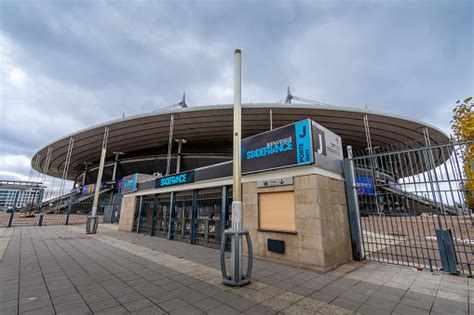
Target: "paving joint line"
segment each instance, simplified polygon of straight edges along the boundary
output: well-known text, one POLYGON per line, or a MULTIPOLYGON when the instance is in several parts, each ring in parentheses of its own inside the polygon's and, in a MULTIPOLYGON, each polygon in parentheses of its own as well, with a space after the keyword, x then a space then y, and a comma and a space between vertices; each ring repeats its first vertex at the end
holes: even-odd
MULTIPOLYGON (((81 298, 85 303, 86 304, 88 309, 93 313, 94 313, 86 301, 81 293, 71 279, 69 275, 64 269, 62 265, 56 258, 53 254, 49 245, 44 240, 41 234, 39 232, 38 235, 41 238, 49 252, 68 279, 71 284, 74 288, 81 298)), ((51 241, 59 248, 64 252, 65 252, 63 248, 58 245, 54 240, 49 240, 51 241)), ((45 231, 42 231, 44 236, 45 235, 46 235, 45 231)))
MULTIPOLYGON (((190 275, 192 277, 205 282, 226 291, 232 291, 233 289, 223 285, 220 271, 216 269, 191 261, 185 259, 181 259, 169 254, 157 250, 153 251, 146 247, 140 245, 125 241, 102 234, 95 234, 90 237, 108 244, 112 246, 141 257, 158 264, 169 268, 181 273, 190 275), (176 267, 184 264, 198 269, 201 271, 187 273, 176 267), (136 250, 131 251, 130 246, 133 246, 136 250), (160 254, 160 257, 156 257, 154 254, 160 254), (203 273, 208 274, 208 276, 202 276, 203 273), (216 280, 209 279, 209 275, 216 280), (176 264, 170 264, 170 261, 174 262, 176 264)), ((301 295, 294 293, 256 281, 252 281, 250 285, 240 289, 245 291, 235 291, 234 293, 242 297, 271 308, 278 312, 282 311, 305 299, 309 299, 317 303, 324 304, 321 308, 327 307, 328 303, 323 302, 301 295), (283 295, 295 297, 295 300, 281 309, 267 303, 264 303, 283 295), (259 291, 269 291, 269 290, 277 292, 259 299, 254 296, 259 291), (253 295, 248 291, 255 291, 253 295)), ((342 311, 349 311, 335 305, 330 306, 342 311)), ((76 227, 67 227, 77 232, 80 229, 76 227)), ((339 279, 343 276, 336 277, 339 279)))
MULTIPOLYGON (((30 228, 27 229, 30 243, 31 242, 35 256, 37 262, 41 273, 41 275, 47 290, 49 299, 51 302, 51 304, 55 313, 57 313, 53 302, 52 299, 49 287, 48 286, 46 279, 45 279, 43 271, 40 260, 38 257, 36 246, 35 246, 31 236, 30 228)), ((40 237, 41 243, 42 241, 40 237)))
MULTIPOLYGON (((79 248, 77 246, 70 244, 72 246, 82 253, 98 265, 105 268, 103 265, 79 248)), ((134 288, 131 288, 144 299, 145 299, 158 307, 165 312, 167 312, 163 309, 157 304, 149 299, 145 296, 141 294, 142 293, 134 288)), ((127 283, 122 280, 112 273, 110 273, 113 277, 129 287, 127 283)), ((128 310, 125 305, 120 302, 113 294, 111 294, 115 300, 117 300, 121 306, 128 310)), ((110 293, 112 293, 110 291, 105 288, 103 289, 110 293)), ((138 275, 138 274, 132 271, 134 274, 138 275)), ((140 310, 135 310, 138 311, 140 310)))

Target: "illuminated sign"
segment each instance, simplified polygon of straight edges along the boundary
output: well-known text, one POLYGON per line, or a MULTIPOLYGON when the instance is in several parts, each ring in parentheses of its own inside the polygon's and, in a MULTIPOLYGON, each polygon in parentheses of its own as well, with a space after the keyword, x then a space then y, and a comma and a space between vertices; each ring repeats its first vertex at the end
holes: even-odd
POLYGON ((242 140, 242 173, 248 173, 297 165, 310 164, 314 162, 314 158, 312 141, 311 122, 307 119, 296 123, 285 126, 254 136, 242 140))
POLYGON ((185 172, 169 176, 158 178, 156 180, 155 184, 155 188, 173 186, 185 184, 194 182, 195 176, 195 171, 193 170, 191 171, 185 172))

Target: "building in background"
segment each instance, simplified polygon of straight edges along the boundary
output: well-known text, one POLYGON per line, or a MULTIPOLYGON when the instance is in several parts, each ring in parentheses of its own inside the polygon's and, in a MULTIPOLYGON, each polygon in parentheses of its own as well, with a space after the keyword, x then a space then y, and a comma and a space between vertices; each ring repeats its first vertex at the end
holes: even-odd
POLYGON ((0 180, 0 211, 5 211, 11 209, 16 206, 18 208, 22 208, 29 205, 36 205, 42 198, 45 188, 42 182, 15 181, 11 180, 0 180), (14 203, 16 198, 16 204, 14 203))

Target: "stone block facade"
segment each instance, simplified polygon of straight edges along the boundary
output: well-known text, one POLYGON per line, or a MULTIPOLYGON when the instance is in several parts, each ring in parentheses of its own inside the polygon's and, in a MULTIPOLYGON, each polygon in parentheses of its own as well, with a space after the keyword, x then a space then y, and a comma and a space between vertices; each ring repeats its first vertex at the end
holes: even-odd
POLYGON ((137 198, 134 196, 130 196, 124 195, 123 199, 122 199, 120 219, 119 224, 119 230, 124 231, 129 231, 129 232, 133 231, 134 224, 134 220, 137 198))
POLYGON ((325 272, 351 260, 351 244, 344 181, 318 175, 312 174, 301 176, 295 176, 293 185, 275 187, 257 188, 257 182, 248 182, 243 184, 244 227, 249 230, 253 243, 254 255, 260 258, 282 262, 292 265, 313 269, 325 272), (296 233, 264 231, 259 230, 258 194, 275 191, 294 191, 296 225, 296 233), (267 239, 281 240, 285 241, 285 253, 281 254, 268 251, 267 246, 267 239))

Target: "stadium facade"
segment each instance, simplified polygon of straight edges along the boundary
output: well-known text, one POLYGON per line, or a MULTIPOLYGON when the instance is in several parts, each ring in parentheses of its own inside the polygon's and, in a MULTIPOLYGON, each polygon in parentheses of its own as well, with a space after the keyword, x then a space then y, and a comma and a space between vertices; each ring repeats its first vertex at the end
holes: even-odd
MULTIPOLYGON (((344 177, 342 159, 353 151, 382 151, 402 145, 406 148, 416 150, 427 145, 434 146, 445 143, 449 140, 446 134, 434 126, 413 119, 366 110, 317 104, 269 104, 243 104, 242 115, 244 226, 248 229, 253 240, 253 251, 257 257, 285 262, 289 264, 326 271, 350 260, 354 255, 354 251, 350 226, 356 224, 348 210, 350 187, 344 177)), ((32 157, 32 167, 41 173, 76 181, 72 194, 91 195, 97 178, 101 149, 106 144, 107 153, 102 182, 104 192, 109 194, 102 208, 105 217, 112 218, 120 211, 120 229, 218 248, 226 245, 221 236, 230 223, 232 135, 232 104, 180 108, 128 117, 100 124, 63 137, 47 145, 32 157)), ((401 197, 392 183, 403 177, 412 176, 426 171, 422 159, 416 157, 408 164, 405 156, 399 155, 390 160, 390 167, 399 171, 383 172, 371 165, 359 166, 357 183, 361 188, 360 194, 373 203, 380 203, 388 209, 396 209, 400 214, 414 208, 409 205, 417 202, 417 211, 432 211, 433 205, 427 200, 424 205, 414 196, 406 193, 401 197), (390 198, 379 197, 373 187, 382 183, 390 190, 390 198), (393 202, 393 194, 399 201, 393 202)), ((443 151, 432 150, 430 154, 431 169, 447 160, 443 151)), ((87 212, 86 206, 78 211, 87 212)))
MULTIPOLYGON (((106 163, 103 180, 115 180, 134 173, 152 174, 157 173, 165 174, 171 129, 173 138, 170 170, 175 171, 178 158, 181 159, 181 171, 188 170, 230 160, 232 155, 232 105, 213 105, 188 108, 180 108, 165 112, 150 113, 123 118, 94 126, 63 137, 47 145, 36 153, 32 159, 32 167, 36 170, 54 177, 61 177, 65 166, 70 138, 75 138, 68 172, 65 178, 76 181, 79 185, 95 183, 105 126, 109 128, 106 163), (184 139, 181 152, 178 156, 178 139, 184 139), (46 166, 49 147, 52 148, 50 163, 46 166), (173 116, 173 128, 170 124, 173 116), (114 165, 116 170, 114 179, 114 165)), ((329 129, 341 137, 344 149, 349 145, 356 151, 368 148, 367 132, 370 132, 370 141, 373 148, 399 145, 406 143, 411 147, 416 148, 425 145, 426 132, 432 144, 444 143, 449 140, 448 136, 438 128, 415 119, 355 108, 320 105, 268 103, 270 104, 243 104, 242 137, 247 137, 308 118, 329 129)))

